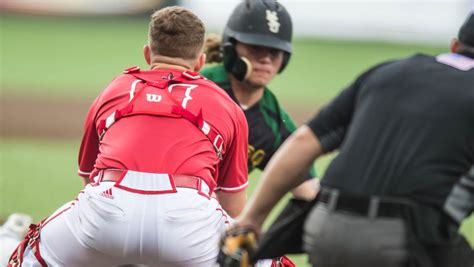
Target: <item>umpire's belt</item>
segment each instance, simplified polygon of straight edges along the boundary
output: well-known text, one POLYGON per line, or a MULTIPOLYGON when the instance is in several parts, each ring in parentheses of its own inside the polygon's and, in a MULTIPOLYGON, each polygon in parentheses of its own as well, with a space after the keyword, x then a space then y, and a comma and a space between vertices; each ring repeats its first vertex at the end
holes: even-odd
POLYGON ((100 171, 98 177, 98 183, 103 182, 115 182, 115 187, 117 187, 131 192, 143 194, 160 194, 173 193, 177 192, 177 188, 183 188, 196 189, 198 193, 209 198, 212 194, 212 189, 201 177, 176 174, 163 174, 139 172, 127 170, 106 169, 100 171))
POLYGON ((403 218, 406 211, 412 207, 412 203, 403 198, 393 197, 389 197, 369 196, 371 197, 349 195, 341 193, 340 190, 323 188, 318 195, 318 202, 326 204, 329 210, 338 211, 344 211, 370 217, 398 217, 403 218))

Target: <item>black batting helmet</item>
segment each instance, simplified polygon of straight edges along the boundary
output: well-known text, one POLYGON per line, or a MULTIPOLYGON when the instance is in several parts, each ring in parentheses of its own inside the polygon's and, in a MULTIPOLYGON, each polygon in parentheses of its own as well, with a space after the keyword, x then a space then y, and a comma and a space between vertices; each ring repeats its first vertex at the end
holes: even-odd
MULTIPOLYGON (((287 9, 275 0, 248 0, 239 4, 234 10, 227 23, 223 33, 223 47, 224 65, 228 71, 233 71, 232 65, 240 63, 235 62, 236 53, 234 48, 235 40, 247 44, 264 46, 282 50, 284 53, 284 59, 279 72, 283 70, 287 64, 292 51, 291 38, 292 40, 292 21, 287 9)), ((236 69, 240 69, 238 65, 236 69)))

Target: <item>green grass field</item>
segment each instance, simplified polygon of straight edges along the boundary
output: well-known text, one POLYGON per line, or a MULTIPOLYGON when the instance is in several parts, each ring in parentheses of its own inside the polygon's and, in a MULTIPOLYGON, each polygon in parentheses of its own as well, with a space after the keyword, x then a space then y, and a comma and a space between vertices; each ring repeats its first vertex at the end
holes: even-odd
MULTIPOLYGON (((48 93, 76 97, 94 97, 114 76, 120 74, 127 66, 136 65, 147 68, 142 56, 142 48, 147 39, 146 36, 147 18, 113 18, 105 19, 91 18, 87 19, 47 18, 38 18, 5 15, 0 19, 1 43, 1 73, 2 91, 8 92, 35 94, 44 94, 47 88, 48 93)), ((434 54, 442 52, 445 48, 375 43, 341 42, 323 40, 297 39, 294 44, 294 52, 289 65, 284 74, 276 78, 271 86, 284 104, 296 103, 310 106, 316 102, 325 102, 358 75, 370 66, 384 60, 408 56, 416 52, 434 54)))
MULTIPOLYGON (((92 99, 111 79, 125 68, 131 65, 145 66, 142 56, 142 47, 146 40, 147 18, 115 18, 99 19, 40 18, 3 15, 0 19, 0 46, 1 50, 0 63, 0 78, 2 94, 41 95, 56 95, 92 99)), ((14 212, 25 212, 31 214, 36 222, 51 213, 62 204, 74 198, 82 185, 82 180, 76 175, 77 165, 77 154, 80 140, 52 140, 5 138, 0 140, 0 218, 14 212)), ((294 51, 289 68, 271 84, 283 105, 313 111, 336 94, 356 76, 370 66, 384 60, 408 56, 416 52, 435 54, 443 52, 445 48, 378 43, 340 42, 324 40, 297 39, 294 44, 294 51)), ((462 226, 462 231, 474 246, 474 218, 472 217, 462 226)), ((321 175, 332 156, 327 156, 315 162, 321 175)), ((306 266, 305 256, 294 258, 299 266, 306 266)), ((251 192, 259 174, 254 172, 251 179, 251 192)))

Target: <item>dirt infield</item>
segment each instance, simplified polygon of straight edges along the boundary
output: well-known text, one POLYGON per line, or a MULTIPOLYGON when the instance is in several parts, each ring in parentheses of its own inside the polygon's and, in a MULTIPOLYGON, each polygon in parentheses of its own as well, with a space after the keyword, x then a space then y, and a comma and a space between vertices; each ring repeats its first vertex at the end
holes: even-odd
MULTIPOLYGON (((82 134, 82 125, 88 109, 94 99, 77 99, 66 97, 28 96, 22 95, 10 95, 2 94, 0 97, 0 137, 25 138, 79 138, 82 134)), ((287 106, 286 109, 293 117, 299 125, 309 119, 314 111, 309 111, 296 106, 287 106)))
POLYGON ((0 99, 0 137, 10 137, 21 138, 25 137, 46 138, 59 138, 80 137, 82 132, 82 124, 88 108, 92 100, 90 99, 77 99, 62 97, 46 97, 15 95, 2 95, 0 99))

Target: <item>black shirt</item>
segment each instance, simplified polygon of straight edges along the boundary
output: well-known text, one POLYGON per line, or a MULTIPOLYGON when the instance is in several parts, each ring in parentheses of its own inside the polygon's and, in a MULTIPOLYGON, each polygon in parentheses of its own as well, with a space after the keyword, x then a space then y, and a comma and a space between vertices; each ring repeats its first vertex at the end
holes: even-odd
POLYGON ((322 181, 323 186, 337 188, 344 192, 365 195, 379 195, 408 196, 424 203, 441 206, 453 186, 474 162, 474 66, 469 69, 470 64, 474 63, 474 59, 456 54, 446 54, 435 57, 419 54, 405 59, 384 63, 369 70, 363 74, 328 105, 319 112, 308 124, 320 141, 325 152, 338 148, 340 152, 327 169, 322 181))

